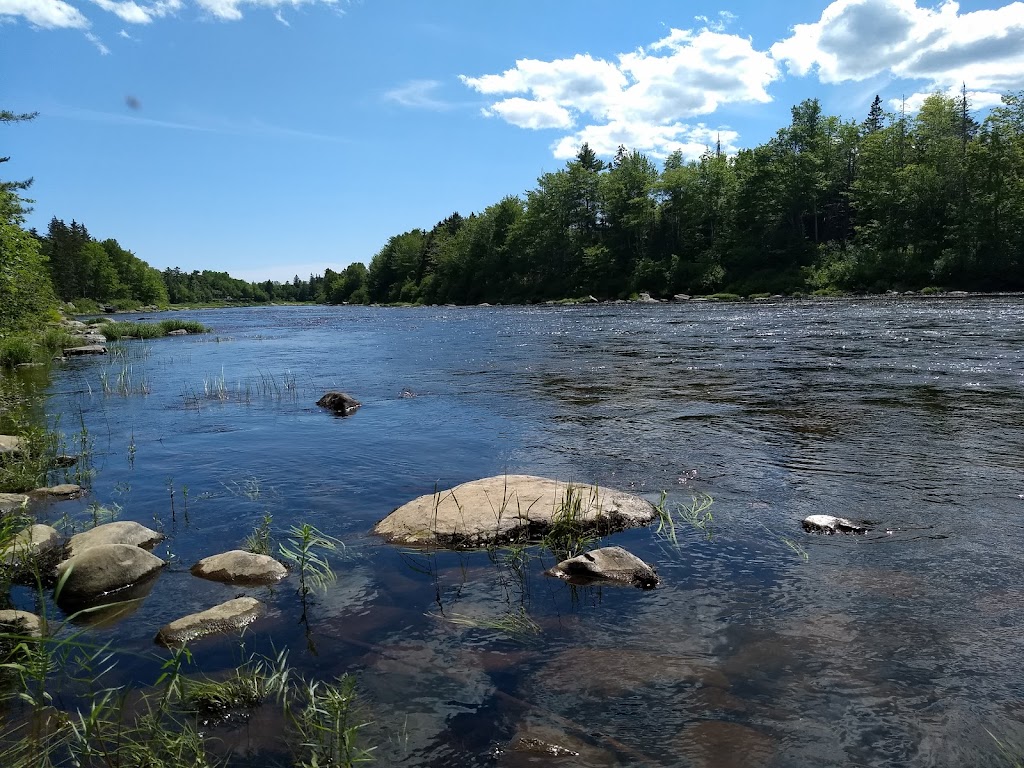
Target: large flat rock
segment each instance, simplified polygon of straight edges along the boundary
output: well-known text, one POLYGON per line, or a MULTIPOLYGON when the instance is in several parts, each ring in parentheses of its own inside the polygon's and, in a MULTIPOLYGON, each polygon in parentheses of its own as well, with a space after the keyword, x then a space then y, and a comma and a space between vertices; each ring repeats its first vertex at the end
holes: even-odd
POLYGON ((258 600, 248 597, 241 597, 226 602, 204 611, 186 616, 171 622, 160 629, 154 639, 158 644, 169 647, 181 646, 191 641, 210 635, 239 630, 249 625, 259 617, 262 611, 262 605, 258 600))
POLYGON ((20 452, 22 445, 22 441, 20 437, 11 435, 0 435, 0 457, 7 456, 14 456, 20 452))
POLYGON ((100 525, 88 531, 72 536, 68 543, 69 549, 68 556, 73 557, 90 548, 107 544, 125 544, 150 549, 165 538, 163 534, 153 530, 134 521, 118 521, 100 525))
POLYGON ((20 510, 27 506, 29 499, 28 495, 15 493, 0 493, 0 514, 20 510))
POLYGON ((398 508, 376 525, 373 531, 392 543, 408 545, 430 545, 456 549, 477 547, 540 536, 551 526, 554 519, 570 510, 578 522, 598 535, 646 525, 654 519, 656 512, 652 504, 641 497, 601 486, 569 483, 528 475, 503 475, 465 483, 453 488, 422 496, 398 508))

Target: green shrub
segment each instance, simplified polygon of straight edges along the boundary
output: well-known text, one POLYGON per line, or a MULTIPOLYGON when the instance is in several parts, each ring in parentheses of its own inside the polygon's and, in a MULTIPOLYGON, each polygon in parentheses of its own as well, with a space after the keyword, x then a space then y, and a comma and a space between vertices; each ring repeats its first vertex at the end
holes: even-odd
POLYGON ((31 362, 35 359, 35 350, 31 337, 26 334, 17 334, 0 339, 0 366, 7 368, 12 368, 18 365, 31 362))

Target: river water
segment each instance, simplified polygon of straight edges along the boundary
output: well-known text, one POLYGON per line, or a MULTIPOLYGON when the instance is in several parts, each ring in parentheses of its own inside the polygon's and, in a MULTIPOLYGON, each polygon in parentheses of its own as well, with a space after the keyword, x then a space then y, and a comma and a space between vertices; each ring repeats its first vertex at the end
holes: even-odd
MULTIPOLYGON (((306 674, 355 674, 379 765, 944 766, 1000 764, 1000 745, 1024 753, 1024 583, 1020 566, 1024 491, 1024 308, 1019 299, 905 299, 853 301, 506 308, 269 307, 180 313, 213 327, 213 334, 116 344, 107 358, 74 360, 52 373, 49 405, 73 450, 85 443, 93 471, 89 498, 52 507, 48 516, 85 527, 97 502, 170 535, 157 553, 173 560, 139 610, 115 625, 87 630, 100 642, 115 642, 121 677, 151 682, 162 655, 151 640, 162 623, 246 592, 266 602, 270 611, 245 634, 246 652, 290 651, 291 662, 306 674), (535 546, 520 563, 501 553, 408 552, 376 540, 370 527, 405 500, 462 482, 504 472, 600 483, 678 505, 703 492, 714 498, 708 530, 683 525, 676 546, 649 528, 608 537, 657 567, 663 583, 655 590, 576 588, 542 575, 552 556, 535 546), (268 512, 279 539, 291 524, 309 522, 346 545, 330 558, 339 580, 301 612, 293 578, 274 589, 238 590, 192 578, 187 568, 201 557, 238 546, 268 512), (821 536, 802 532, 800 520, 815 513, 872 521, 866 536, 821 536), (328 389, 341 389, 364 403, 354 416, 339 419, 314 406, 328 389), (558 742, 581 754, 554 759, 507 749, 519 737, 558 742)), ((278 749, 274 714, 262 711, 217 733, 238 764, 264 765, 278 749)), ((211 675, 240 661, 237 640, 209 640, 195 645, 196 666, 211 675)))

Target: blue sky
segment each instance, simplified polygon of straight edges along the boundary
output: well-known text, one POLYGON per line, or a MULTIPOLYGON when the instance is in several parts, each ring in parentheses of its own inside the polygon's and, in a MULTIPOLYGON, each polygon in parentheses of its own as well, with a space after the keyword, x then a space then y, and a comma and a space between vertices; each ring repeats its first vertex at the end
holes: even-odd
POLYGON ((930 91, 967 88, 979 109, 997 102, 999 92, 1024 89, 1024 4, 992 2, 927 4, 914 0, 675 2, 664 0, 520 0, 510 3, 454 0, 0 0, 0 109, 40 112, 34 123, 0 127, 0 154, 13 158, 1 168, 6 179, 34 176, 32 225, 44 230, 51 216, 83 222, 97 239, 113 237, 153 266, 224 270, 249 280, 284 280, 371 259, 390 236, 415 227, 428 228, 455 210, 465 215, 533 187, 539 174, 560 168, 583 140, 607 155, 620 143, 660 158, 677 147, 692 156, 719 137, 729 150, 760 144, 789 121, 789 107, 805 98, 818 97, 828 113, 862 120, 876 92, 891 107, 905 100, 911 109, 930 91))

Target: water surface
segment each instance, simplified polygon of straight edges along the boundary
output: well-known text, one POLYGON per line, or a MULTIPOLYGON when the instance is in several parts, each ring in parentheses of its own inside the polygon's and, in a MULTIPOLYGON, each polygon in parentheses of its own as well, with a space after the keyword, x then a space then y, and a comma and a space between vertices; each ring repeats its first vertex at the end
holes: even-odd
MULTIPOLYGON (((246 651, 288 650, 299 669, 323 676, 356 674, 381 765, 555 765, 504 748, 518 736, 558 741, 582 753, 556 764, 606 766, 954 766, 998 763, 997 737, 1024 750, 1022 691, 1024 592, 1020 567, 1024 474, 1024 308, 1017 299, 900 300, 509 308, 251 308, 180 313, 212 326, 214 334, 117 345, 109 358, 71 361, 54 374, 49 403, 70 443, 86 441, 95 471, 90 498, 51 509, 84 526, 91 502, 120 506, 120 517, 163 528, 171 538, 158 553, 174 560, 140 610, 113 627, 89 630, 122 650, 121 674, 143 681, 154 678, 153 634, 166 621, 232 597, 241 591, 191 578, 187 567, 201 557, 238 546, 268 511, 279 536, 293 523, 310 522, 347 545, 334 562, 339 582, 311 604, 303 624, 294 583, 251 592, 271 608, 246 636, 246 651), (663 581, 657 591, 575 588, 540 575, 553 558, 535 547, 519 568, 502 553, 414 553, 381 543, 368 530, 395 506, 434 489, 500 473, 527 473, 603 484, 679 504, 701 491, 714 497, 712 534, 686 526, 676 548, 648 529, 610 537, 657 567, 663 581), (822 537, 802 532, 799 521, 809 514, 835 514, 874 522, 869 535, 822 537), (351 418, 335 418, 314 405, 327 389, 345 390, 365 405, 351 418), (508 617, 534 622, 537 631, 514 631, 508 617)), ((274 719, 261 712, 248 725, 221 735, 256 765, 274 745, 274 719)), ((197 665, 210 673, 239 661, 238 644, 214 641, 195 646, 197 665)))

